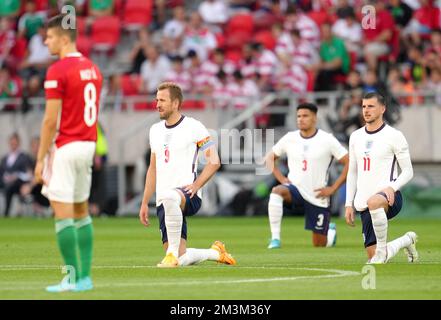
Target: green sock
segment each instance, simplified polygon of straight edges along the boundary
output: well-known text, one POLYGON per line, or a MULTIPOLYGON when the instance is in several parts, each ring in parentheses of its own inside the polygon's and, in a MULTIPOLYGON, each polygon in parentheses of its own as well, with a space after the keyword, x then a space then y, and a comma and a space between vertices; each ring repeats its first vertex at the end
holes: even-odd
POLYGON ((77 253, 77 231, 75 227, 73 219, 61 219, 55 221, 55 226, 58 245, 65 264, 67 266, 73 266, 75 273, 75 281, 79 280, 79 273, 77 253))
POLYGON ((80 254, 81 264, 81 273, 80 278, 90 277, 91 273, 92 260, 93 252, 93 229, 92 220, 90 216, 80 219, 75 219, 75 226, 77 231, 78 237, 78 242, 80 254))

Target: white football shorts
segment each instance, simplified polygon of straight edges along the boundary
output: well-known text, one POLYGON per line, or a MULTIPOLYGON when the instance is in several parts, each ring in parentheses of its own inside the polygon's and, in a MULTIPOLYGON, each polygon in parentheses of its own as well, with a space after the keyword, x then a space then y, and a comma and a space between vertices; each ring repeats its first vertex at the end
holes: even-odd
POLYGON ((45 160, 45 167, 43 173, 43 177, 45 184, 42 189, 42 194, 50 200, 65 203, 78 203, 87 201, 90 195, 92 168, 94 155, 95 151, 96 143, 91 141, 76 141, 64 145, 59 148, 53 147, 50 153, 45 160))

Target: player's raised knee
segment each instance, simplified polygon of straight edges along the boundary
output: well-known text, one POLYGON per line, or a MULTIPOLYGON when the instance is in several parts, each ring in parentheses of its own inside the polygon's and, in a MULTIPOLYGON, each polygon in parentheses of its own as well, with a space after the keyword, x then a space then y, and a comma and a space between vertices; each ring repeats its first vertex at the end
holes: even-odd
POLYGON ((170 205, 171 204, 180 206, 182 198, 181 199, 181 194, 176 190, 169 190, 163 194, 163 202, 164 206, 170 205))
POLYGON ((287 191, 288 190, 284 187, 280 185, 276 186, 272 188, 272 193, 274 193, 278 195, 283 196, 287 191))
POLYGON ((379 208, 382 207, 387 206, 387 199, 384 197, 380 195, 376 194, 368 199, 367 203, 368 207, 370 210, 374 210, 379 208))

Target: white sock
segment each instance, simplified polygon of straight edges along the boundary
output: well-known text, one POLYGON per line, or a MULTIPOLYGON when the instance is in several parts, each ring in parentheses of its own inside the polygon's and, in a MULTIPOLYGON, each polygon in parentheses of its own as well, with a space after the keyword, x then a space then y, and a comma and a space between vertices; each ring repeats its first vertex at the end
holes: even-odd
POLYGON ((388 260, 389 260, 397 254, 400 250, 401 249, 406 247, 412 244, 412 239, 407 235, 403 235, 403 236, 392 241, 388 243, 387 244, 387 252, 388 260))
POLYGON ((333 245, 334 240, 336 236, 336 230, 334 229, 328 229, 327 238, 327 245, 325 246, 330 247, 334 246, 333 245))
POLYGON ((167 254, 171 252, 176 257, 178 257, 182 226, 183 222, 183 215, 180 206, 181 197, 179 193, 175 190, 171 190, 163 200, 162 203, 164 207, 165 215, 165 223, 167 231, 168 245, 167 254))
POLYGON ((214 261, 218 261, 220 257, 220 255, 218 251, 213 249, 203 249, 187 248, 185 254, 180 257, 179 258, 179 265, 182 266, 186 266, 199 263, 208 260, 214 261))
POLYGON ((387 241, 388 220, 384 208, 379 208, 374 210, 369 210, 371 215, 372 223, 374 231, 377 241, 376 252, 379 251, 384 254, 386 253, 387 241))
POLYGON ((268 207, 268 211, 270 226, 272 237, 272 239, 280 239, 281 228, 281 224, 283 213, 283 197, 277 194, 273 193, 270 194, 270 195, 268 207))

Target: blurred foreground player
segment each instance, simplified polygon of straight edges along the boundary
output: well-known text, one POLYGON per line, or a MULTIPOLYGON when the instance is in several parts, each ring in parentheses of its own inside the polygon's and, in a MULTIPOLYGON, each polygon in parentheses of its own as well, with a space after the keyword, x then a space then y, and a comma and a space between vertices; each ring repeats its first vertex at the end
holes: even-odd
POLYGON ((146 176, 144 195, 139 214, 140 221, 144 226, 149 226, 148 202, 156 189, 156 202, 162 240, 166 255, 158 266, 164 268, 190 265, 207 260, 211 260, 232 265, 236 264, 235 259, 227 252, 223 243, 219 241, 215 241, 210 249, 195 249, 186 247, 187 233, 186 217, 196 214, 201 206, 201 195, 200 190, 220 167, 220 160, 214 143, 211 138, 207 129, 202 123, 190 117, 186 117, 180 113, 183 97, 181 87, 168 81, 158 87, 156 96, 157 108, 161 121, 151 126, 149 136, 151 152, 151 160, 146 176), (203 153, 207 162, 201 174, 197 177, 197 160, 199 151, 203 153))
POLYGON ((374 92, 365 95, 362 101, 362 112, 366 125, 351 134, 349 145, 349 170, 347 180, 346 207, 345 220, 350 226, 354 226, 355 216, 353 206, 361 215, 364 243, 370 264, 380 264, 385 263, 398 253, 403 247, 410 263, 418 260, 418 254, 415 244, 418 236, 413 232, 408 232, 401 237, 387 243, 388 220, 396 216, 402 208, 402 196, 399 190, 413 177, 413 170, 407 141, 402 133, 386 124, 383 119, 383 115, 386 110, 386 105, 384 97, 374 92), (398 176, 397 161, 401 171, 398 176))
POLYGON ((60 284, 47 287, 48 292, 77 291, 91 290, 93 286, 90 275, 91 271, 93 243, 93 232, 92 221, 89 215, 88 201, 91 184, 91 172, 97 136, 96 124, 98 117, 99 100, 102 83, 102 76, 97 66, 76 51, 76 30, 66 26, 66 15, 58 15, 48 21, 46 43, 52 55, 58 55, 60 59, 48 69, 44 86, 46 93, 46 107, 41 132, 41 141, 36 162, 35 173, 35 181, 44 183, 42 193, 49 199, 55 215, 55 229, 59 248, 65 264, 70 269, 70 274, 64 278, 60 284), (57 120, 61 113, 57 135, 57 120), (51 147, 55 137, 55 145, 51 147))
POLYGON ((305 215, 305 229, 312 231, 312 242, 315 247, 330 247, 335 245, 336 239, 336 231, 335 224, 330 223, 329 197, 336 192, 345 181, 348 168, 348 152, 333 135, 316 128, 317 118, 317 107, 310 103, 302 103, 297 108, 297 125, 299 130, 288 133, 280 139, 267 156, 267 166, 281 184, 272 189, 270 196, 268 207, 269 220, 272 237, 268 249, 281 248, 281 224, 283 213, 283 205, 289 205, 295 208, 301 208, 305 215), (345 167, 333 185, 328 186, 328 172, 334 157, 345 167), (284 176, 276 166, 275 161, 284 154, 287 155, 289 171, 288 177, 284 176))

